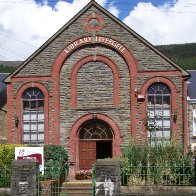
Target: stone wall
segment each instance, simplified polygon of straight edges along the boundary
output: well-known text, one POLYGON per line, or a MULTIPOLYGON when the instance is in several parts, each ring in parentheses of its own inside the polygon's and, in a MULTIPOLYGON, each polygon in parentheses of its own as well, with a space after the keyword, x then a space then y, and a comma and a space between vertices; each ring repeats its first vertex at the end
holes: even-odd
POLYGON ((196 137, 193 133, 193 110, 196 109, 196 103, 188 103, 188 117, 189 131, 189 144, 196 143, 196 137))
POLYGON ((6 105, 2 108, 0 108, 0 144, 5 143, 7 143, 7 110, 6 105))

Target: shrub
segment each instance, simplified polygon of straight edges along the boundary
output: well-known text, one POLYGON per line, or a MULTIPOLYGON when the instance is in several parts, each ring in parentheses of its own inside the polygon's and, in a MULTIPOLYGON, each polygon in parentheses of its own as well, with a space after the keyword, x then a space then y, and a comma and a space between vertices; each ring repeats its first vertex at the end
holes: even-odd
POLYGON ((45 162, 46 162, 50 160, 57 161, 63 164, 63 163, 67 161, 68 159, 67 151, 65 150, 63 146, 55 145, 45 145, 44 148, 44 156, 45 162))
POLYGON ((0 166, 6 165, 7 167, 11 167, 12 162, 15 158, 15 147, 19 147, 24 145, 7 144, 3 144, 1 145, 0 146, 0 166))
POLYGON ((64 163, 68 161, 68 157, 67 152, 64 148, 63 146, 53 145, 48 145, 44 146, 44 151, 45 169, 45 177, 48 178, 56 179, 64 172, 65 167, 64 163))
POLYGON ((145 184, 146 180, 151 184, 159 184, 163 185, 168 184, 177 185, 184 184, 188 185, 193 183, 194 175, 194 171, 191 157, 187 155, 184 155, 182 146, 178 145, 174 143, 168 144, 164 146, 159 145, 151 146, 147 144, 139 144, 137 145, 131 142, 123 147, 122 162, 122 175, 127 177, 130 179, 125 179, 125 181, 135 181, 131 184, 138 184, 142 185, 145 184))

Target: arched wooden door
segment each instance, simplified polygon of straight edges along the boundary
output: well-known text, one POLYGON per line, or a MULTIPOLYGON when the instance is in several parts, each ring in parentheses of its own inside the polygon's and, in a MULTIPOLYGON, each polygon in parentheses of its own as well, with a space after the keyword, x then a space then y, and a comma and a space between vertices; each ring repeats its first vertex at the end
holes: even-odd
POLYGON ((91 120, 86 122, 80 127, 79 132, 79 168, 82 169, 90 169, 97 159, 102 159, 112 157, 112 147, 113 133, 111 128, 108 124, 101 120, 95 119, 97 120, 91 120))

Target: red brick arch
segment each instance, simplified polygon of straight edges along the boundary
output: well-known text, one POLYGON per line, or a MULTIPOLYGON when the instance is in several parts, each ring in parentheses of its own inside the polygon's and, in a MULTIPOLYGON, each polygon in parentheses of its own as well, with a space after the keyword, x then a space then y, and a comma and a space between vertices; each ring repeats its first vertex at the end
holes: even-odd
POLYGON ((113 157, 119 156, 121 154, 120 145, 122 141, 120 133, 120 130, 117 125, 112 119, 105 115, 101 114, 88 114, 84 116, 83 116, 77 120, 74 124, 71 129, 69 143, 71 151, 70 151, 72 159, 73 162, 76 163, 75 167, 76 165, 77 167, 77 157, 78 151, 77 153, 78 143, 78 131, 81 126, 83 123, 92 119, 94 119, 94 115, 96 115, 96 119, 102 120, 108 124, 112 129, 113 133, 113 147, 112 145, 113 151, 113 157))
MULTIPOLYGON (((103 43, 99 42, 94 43, 93 41, 89 42, 85 42, 79 45, 75 45, 75 48, 68 53, 65 52, 65 50, 69 45, 69 44, 64 47, 59 53, 56 58, 52 66, 52 70, 51 75, 54 81, 54 89, 56 89, 54 96, 55 102, 54 112, 55 120, 55 124, 58 131, 59 123, 59 78, 61 69, 64 63, 69 57, 72 53, 81 48, 85 46, 99 45, 104 47, 111 48, 117 52, 125 61, 129 70, 130 78, 130 99, 132 103, 130 106, 130 110, 132 111, 132 114, 134 114, 137 112, 135 106, 137 101, 135 97, 134 91, 136 86, 134 78, 137 72, 137 67, 138 69, 137 63, 135 59, 129 50, 122 44, 121 44, 124 48, 123 52, 119 51, 116 47, 108 43, 103 43)), ((135 139, 137 130, 135 124, 136 124, 136 120, 134 116, 135 115, 131 115, 131 130, 133 138, 135 139)), ((82 38, 88 38, 86 37, 82 37, 78 39, 70 43, 73 43, 78 41, 82 38)), ((115 41, 120 44, 121 43, 113 39, 115 41)), ((108 39, 110 38, 105 37, 108 39)))
MULTIPOLYGON (((145 82, 146 83, 142 86, 141 93, 141 94, 146 96, 148 88, 153 84, 156 83, 163 83, 168 86, 171 92, 171 116, 172 116, 177 109, 178 111, 178 104, 176 103, 177 93, 178 91, 175 84, 170 80, 168 78, 162 77, 154 77, 145 82)), ((177 126, 175 122, 174 124, 171 117, 171 124, 172 138, 172 139, 176 140, 176 130, 177 126)), ((142 105, 143 114, 142 118, 143 120, 145 118, 144 114, 145 116, 147 109, 147 99, 142 105)), ((145 137, 147 138, 147 133, 146 131, 145 137)))
MULTIPOLYGON (((92 42, 88 41, 90 42, 86 42, 79 44, 81 45, 75 45, 75 48, 68 53, 65 52, 65 50, 69 44, 64 47, 59 53, 56 58, 52 66, 52 70, 51 74, 53 78, 58 78, 58 77, 60 74, 61 69, 63 65, 63 64, 70 55, 77 50, 82 47, 90 45, 97 45, 106 46, 112 48, 118 52, 119 54, 119 52, 113 45, 106 43, 98 42, 94 43, 92 40, 92 42)), ((123 46, 125 49, 122 54, 121 52, 120 54, 125 60, 128 66, 129 71, 131 75, 135 75, 133 74, 137 72, 137 63, 134 57, 128 49, 123 45, 123 46)), ((82 37, 73 41, 71 42, 74 43, 85 37, 82 37)), ((118 43, 120 43, 119 42, 113 39, 115 41, 118 43)), ((106 37, 104 37, 108 39, 110 38, 106 37)))
POLYGON ((44 144, 48 144, 49 142, 49 133, 48 135, 49 129, 49 111, 48 113, 49 109, 48 107, 49 101, 49 94, 47 89, 43 84, 36 82, 29 82, 22 85, 17 92, 16 99, 16 104, 17 102, 16 109, 16 115, 17 115, 19 119, 18 132, 18 143, 22 143, 22 104, 21 99, 23 94, 28 88, 35 87, 39 89, 43 92, 44 96, 44 144))
POLYGON ((76 108, 77 106, 77 75, 80 68, 85 64, 89 62, 95 61, 99 61, 104 63, 109 66, 112 71, 113 75, 114 83, 114 107, 117 108, 119 104, 119 83, 120 79, 118 69, 116 65, 108 58, 103 56, 98 55, 96 56, 88 56, 78 61, 73 67, 70 78, 71 78, 71 104, 73 108, 76 108))
POLYGON ((141 92, 142 95, 145 95, 148 89, 153 83, 158 83, 156 82, 160 83, 163 83, 167 85, 170 89, 171 90, 171 94, 175 94, 177 92, 176 85, 170 80, 168 78, 162 77, 158 76, 160 77, 155 77, 151 78, 147 81, 145 83, 142 87, 141 92))

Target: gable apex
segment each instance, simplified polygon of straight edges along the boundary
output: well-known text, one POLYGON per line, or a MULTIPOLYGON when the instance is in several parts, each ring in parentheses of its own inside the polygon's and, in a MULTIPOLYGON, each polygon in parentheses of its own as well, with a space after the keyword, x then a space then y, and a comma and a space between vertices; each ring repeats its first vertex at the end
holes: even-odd
POLYGON ((3 81, 7 83, 8 83, 11 81, 11 77, 15 75, 19 72, 30 62, 40 53, 49 45, 62 33, 75 21, 93 6, 108 17, 109 18, 115 22, 124 29, 131 34, 137 39, 141 41, 141 42, 152 50, 158 55, 162 58, 164 59, 173 66, 180 71, 181 71, 182 75, 186 77, 189 77, 189 73, 184 70, 177 65, 177 64, 167 57, 157 49, 150 43, 133 30, 112 14, 100 5, 94 0, 92 0, 81 10, 71 19, 62 27, 51 37, 39 48, 28 58, 12 73, 3 81))

